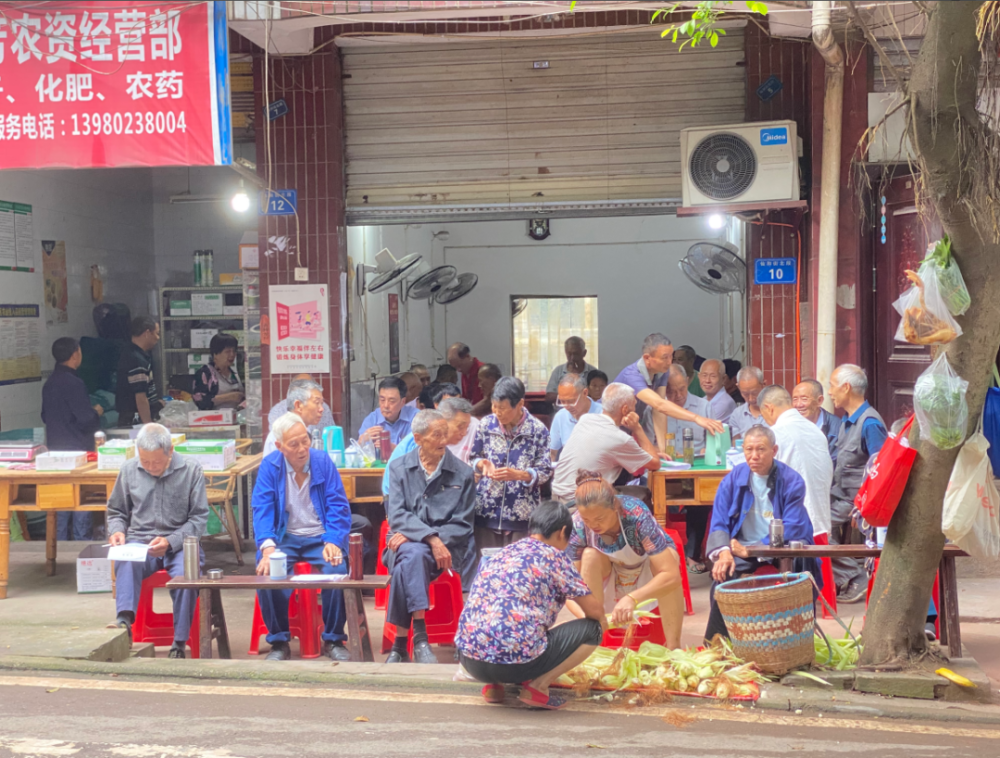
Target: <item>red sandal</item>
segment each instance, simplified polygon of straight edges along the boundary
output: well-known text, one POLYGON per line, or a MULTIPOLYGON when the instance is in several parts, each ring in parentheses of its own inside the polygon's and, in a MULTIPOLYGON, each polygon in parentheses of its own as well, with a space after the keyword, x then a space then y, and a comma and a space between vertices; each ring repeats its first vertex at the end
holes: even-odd
POLYGON ((481 692, 484 699, 487 703, 496 704, 502 704, 505 699, 505 689, 503 684, 485 684, 481 692))
POLYGON ((537 708, 549 710, 558 710, 563 708, 569 703, 566 698, 540 692, 540 691, 529 686, 525 685, 522 689, 518 698, 524 704, 537 708))

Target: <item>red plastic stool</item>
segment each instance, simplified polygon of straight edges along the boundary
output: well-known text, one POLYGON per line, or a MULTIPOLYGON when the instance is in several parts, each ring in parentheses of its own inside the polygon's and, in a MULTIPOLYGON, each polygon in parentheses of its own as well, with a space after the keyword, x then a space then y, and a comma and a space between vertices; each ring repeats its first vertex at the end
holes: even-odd
MULTIPOLYGON (((685 602, 685 611, 686 615, 694 615, 693 605, 690 591, 688 573, 686 565, 686 556, 682 546, 678 550, 679 564, 679 568, 685 602)), ((672 539, 675 545, 681 545, 680 536, 676 530, 668 529, 664 529, 665 533, 672 539)))
MULTIPOLYGON (((425 622, 429 642, 433 644, 453 644, 463 606, 461 579, 458 573, 443 573, 431 583, 429 588, 430 606, 425 615, 425 622)), ((389 653, 394 642, 397 632, 395 625, 386 622, 384 625, 382 643, 382 653, 389 653)), ((409 641, 409 648, 411 655, 413 642, 411 633, 409 641)))
MULTIPOLYGON (((932 594, 932 599, 938 614, 935 620, 935 633, 940 639, 940 620, 941 612, 939 596, 939 576, 936 571, 932 594)), ((870 601, 870 597, 872 592, 875 578, 877 572, 880 559, 875 557, 873 571, 868 583, 866 598, 866 611, 870 601)))
MULTIPOLYGON (((160 570, 143 580, 140 591, 140 597, 132 632, 134 642, 150 642, 158 646, 172 646, 174 638, 173 613, 159 614, 153 612, 153 590, 164 588, 171 577, 166 570, 160 570)), ((196 601, 188 642, 192 658, 199 659, 200 619, 199 607, 201 601, 196 601)))
MULTIPOLYGON (((290 635, 299 639, 301 658, 316 658, 321 655, 322 641, 322 634, 324 627, 319 599, 321 591, 314 589, 298 589, 293 591, 289 601, 288 613, 290 635)), ((255 596, 255 604, 248 655, 259 655, 260 638, 269 632, 262 618, 259 600, 255 596)), ((306 574, 313 573, 313 566, 305 561, 294 564, 293 574, 306 574)))
MULTIPOLYGON (((832 559, 828 557, 820 558, 821 566, 821 573, 823 584, 822 595, 834 612, 837 612, 836 589, 836 584, 832 568, 832 559)), ((824 534, 815 538, 815 544, 825 546, 829 544, 828 535, 824 534)), ((822 609, 822 614, 824 619, 833 617, 825 604, 821 603, 822 609)))
MULTIPOLYGON (((388 522, 386 519, 382 524, 380 531, 379 543, 377 557, 376 575, 388 576, 389 572, 383 561, 383 555, 386 545, 386 541, 388 530, 388 522)), ((374 593, 376 610, 385 610, 387 607, 388 595, 388 589, 377 589, 374 593)))

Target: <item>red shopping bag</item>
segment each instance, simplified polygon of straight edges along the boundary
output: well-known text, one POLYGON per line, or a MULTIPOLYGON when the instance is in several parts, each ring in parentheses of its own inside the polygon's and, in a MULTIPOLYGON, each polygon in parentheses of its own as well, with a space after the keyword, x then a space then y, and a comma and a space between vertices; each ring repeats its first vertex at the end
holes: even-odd
POLYGON ((915 418, 912 414, 898 435, 890 435, 879 452, 855 499, 855 505, 863 517, 871 526, 880 527, 888 526, 901 498, 918 452, 909 446, 908 435, 915 418))

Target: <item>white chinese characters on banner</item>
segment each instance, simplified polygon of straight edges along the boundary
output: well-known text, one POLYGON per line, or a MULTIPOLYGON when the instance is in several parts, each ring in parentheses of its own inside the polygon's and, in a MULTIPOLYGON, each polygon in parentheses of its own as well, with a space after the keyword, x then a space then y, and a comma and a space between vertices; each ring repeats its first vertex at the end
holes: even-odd
POLYGON ((329 293, 327 284, 305 285, 282 285, 269 287, 270 356, 271 374, 288 374, 305 373, 318 374, 329 373, 331 369, 330 348, 329 293))

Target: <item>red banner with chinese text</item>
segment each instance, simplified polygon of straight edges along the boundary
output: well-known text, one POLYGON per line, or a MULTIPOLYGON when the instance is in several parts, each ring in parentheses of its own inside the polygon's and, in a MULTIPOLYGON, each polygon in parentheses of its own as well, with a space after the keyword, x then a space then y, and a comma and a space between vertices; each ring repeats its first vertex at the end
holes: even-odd
POLYGON ((227 164, 232 162, 225 2, 96 2, 13 2, 0 4, 0 168, 64 168, 227 164))

